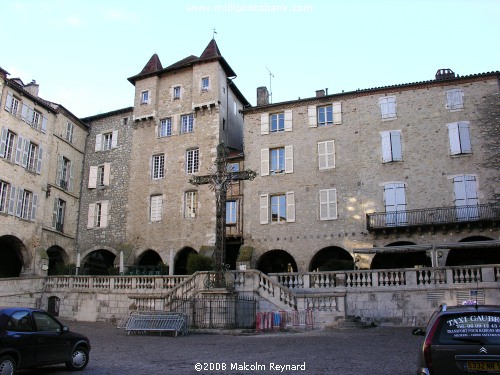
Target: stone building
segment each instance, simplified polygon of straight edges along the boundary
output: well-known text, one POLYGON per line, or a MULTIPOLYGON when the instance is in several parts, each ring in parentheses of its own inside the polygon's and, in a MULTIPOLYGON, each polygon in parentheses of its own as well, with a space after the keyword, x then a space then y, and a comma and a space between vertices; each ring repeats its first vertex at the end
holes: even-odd
POLYGON ((257 106, 243 110, 245 125, 245 165, 258 173, 258 178, 244 186, 245 244, 253 249, 250 266, 266 272, 306 271, 363 268, 383 268, 494 263, 500 263, 500 240, 497 224, 500 214, 498 202, 500 191, 500 105, 499 72, 458 77, 450 70, 438 70, 434 80, 332 94, 319 89, 315 97, 271 104, 265 86, 257 89, 257 106))
MULTIPOLYGON (((136 87, 133 107, 83 119, 91 128, 84 171, 79 243, 79 251, 89 273, 101 272, 92 265, 101 262, 106 267, 119 266, 121 257, 124 266, 140 266, 143 272, 161 272, 156 266, 172 263, 175 258, 175 274, 185 273, 187 256, 194 252, 210 252, 215 242, 215 196, 209 186, 193 186, 189 181, 191 176, 207 174, 212 171, 216 154, 216 147, 221 141, 238 156, 243 147, 243 117, 240 111, 249 104, 233 82, 236 74, 222 56, 214 39, 212 40, 199 57, 190 56, 164 68, 155 53, 140 72, 128 79, 136 87)), ((231 234, 241 242, 241 230, 239 236, 231 234)))
POLYGON ((80 197, 81 177, 88 127, 63 106, 43 99, 38 96, 39 86, 35 81, 25 84, 18 78, 8 78, 8 72, 0 68, 0 128, 1 132, 0 145, 0 248, 2 252, 0 266, 0 277, 9 277, 47 274, 49 266, 53 269, 75 261, 77 226, 80 197))

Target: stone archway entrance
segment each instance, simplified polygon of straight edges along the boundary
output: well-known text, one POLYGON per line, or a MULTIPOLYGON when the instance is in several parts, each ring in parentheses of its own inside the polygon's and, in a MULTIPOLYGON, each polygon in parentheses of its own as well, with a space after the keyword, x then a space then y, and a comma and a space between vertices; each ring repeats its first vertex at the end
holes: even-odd
POLYGON ((55 275, 74 274, 73 269, 72 271, 68 269, 68 266, 65 261, 66 256, 65 252, 61 247, 57 246, 52 246, 46 251, 49 258, 48 276, 55 275))
POLYGON ((262 272, 267 274, 270 273, 297 272, 297 267, 296 263, 294 259, 287 251, 275 249, 267 252, 261 256, 257 263, 257 269, 262 272))
POLYGON ((8 235, 0 237, 0 278, 18 277, 22 270, 24 262, 23 255, 23 251, 25 251, 25 247, 21 240, 14 236, 8 235))
POLYGON ((474 242, 479 242, 486 241, 485 246, 478 245, 470 248, 458 248, 450 250, 446 260, 446 266, 482 265, 487 264, 500 264, 500 252, 498 248, 487 246, 486 247, 487 241, 493 241, 492 239, 484 236, 473 236, 461 240, 460 243, 471 243, 472 246, 474 242))
MULTIPOLYGON (((406 268, 413 268, 416 266, 431 267, 432 263, 431 259, 427 254, 425 250, 413 251, 396 250, 392 251, 388 250, 389 251, 377 253, 374 257, 371 264, 371 269, 383 269, 406 268)), ((414 242, 400 241, 399 242, 395 242, 385 246, 387 248, 399 246, 400 247, 416 245, 414 242)))
POLYGON ((174 274, 179 275, 187 275, 187 260, 189 255, 192 254, 196 254, 197 252, 193 249, 190 247, 185 247, 177 253, 174 264, 174 274))
POLYGON ((114 266, 115 255, 110 251, 103 249, 93 251, 86 256, 83 261, 81 266, 82 270, 80 273, 86 275, 109 275, 111 270, 114 266))
POLYGON ((354 270, 354 260, 349 252, 339 247, 331 246, 322 249, 315 254, 310 263, 309 270, 310 272, 315 271, 326 271, 349 270, 354 270))

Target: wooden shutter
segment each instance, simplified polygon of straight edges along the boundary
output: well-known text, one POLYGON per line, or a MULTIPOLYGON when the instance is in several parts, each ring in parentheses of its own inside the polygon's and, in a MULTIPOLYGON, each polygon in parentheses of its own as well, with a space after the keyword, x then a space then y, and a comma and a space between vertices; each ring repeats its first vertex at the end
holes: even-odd
POLYGON ((70 162, 70 169, 69 174, 70 172, 68 183, 68 191, 73 191, 74 183, 74 169, 75 163, 71 161, 70 162))
POLYGON ((464 153, 470 153, 472 152, 469 126, 469 121, 458 122, 458 128, 460 144, 461 152, 464 153))
POLYGON ((19 165, 20 165, 22 160, 23 150, 24 139, 20 136, 18 136, 16 148, 15 159, 15 163, 19 165))
POLYGON ((88 214, 87 229, 90 229, 94 227, 95 218, 95 214, 96 204, 92 203, 90 204, 89 205, 88 214))
POLYGON ((17 189, 15 186, 11 185, 10 188, 9 200, 8 207, 8 213, 9 215, 13 215, 15 214, 16 196, 17 189))
POLYGON ((104 186, 109 186, 110 182, 110 170, 111 164, 109 163, 104 163, 104 177, 103 182, 104 186))
POLYGON ((292 115, 293 114, 292 110, 285 110, 284 113, 284 130, 287 131, 292 131, 293 126, 292 115))
POLYGON ((332 103, 333 111, 333 123, 336 124, 341 124, 342 122, 342 115, 341 102, 334 102, 336 103, 332 103))
POLYGON ((269 150, 268 148, 264 148, 266 149, 261 149, 261 176, 265 176, 269 175, 269 150))
POLYGON ((391 146, 392 160, 395 161, 402 161, 402 150, 401 137, 401 133, 398 131, 391 131, 390 134, 391 146))
POLYGON ((295 205, 294 192, 287 192, 286 195, 286 221, 289 222, 295 222, 295 205))
POLYGON ((57 186, 61 186, 62 173, 63 167, 63 160, 64 160, 62 155, 59 155, 57 159, 57 165, 56 180, 55 182, 57 186))
POLYGON ((0 157, 5 157, 6 145, 6 140, 8 132, 8 129, 6 128, 2 128, 0 139, 0 157))
POLYGON ((337 206, 336 189, 324 189, 320 191, 320 220, 332 220, 337 218, 337 206))
POLYGON ((42 118, 41 131, 42 133, 46 133, 48 119, 45 117, 42 118))
POLYGON ((30 217, 30 219, 33 223, 36 219, 36 215, 38 199, 38 195, 33 193, 32 196, 32 203, 30 217))
POLYGON ((27 121, 28 117, 28 105, 24 103, 22 105, 21 114, 21 118, 23 121, 27 121))
POLYGON ((25 169, 27 167, 29 151, 30 147, 30 140, 28 139, 24 139, 23 146, 23 152, 21 164, 25 169))
POLYGON ((95 151, 101 151, 102 147, 102 134, 97 134, 96 136, 95 147, 95 151))
POLYGON ((309 127, 317 127, 317 113, 316 106, 308 106, 308 123, 309 127))
POLYGON ((102 202, 101 203, 101 218, 100 227, 102 228, 107 227, 109 219, 109 206, 108 201, 104 201, 102 202))
POLYGON ((11 112, 13 97, 11 93, 9 92, 8 91, 5 105, 5 110, 11 112))
POLYGON ((151 196, 151 200, 150 204, 151 206, 150 211, 151 209, 150 215, 150 219, 152 222, 161 221, 162 217, 162 197, 161 195, 157 195, 155 196, 151 196))
POLYGON ((450 149, 451 155, 461 154, 460 140, 458 127, 458 123, 456 121, 455 123, 451 123, 447 124, 450 145, 450 149))
POLYGON ((390 132, 386 131, 380 133, 381 137, 382 145, 382 159, 384 163, 393 161, 392 160, 391 143, 390 132))
POLYGON ((36 161, 36 172, 37 174, 41 174, 42 165, 43 157, 43 149, 40 145, 38 149, 38 153, 36 161))
POLYGON ((96 188, 97 186, 97 180, 98 170, 98 166, 91 166, 89 171, 89 175, 88 188, 96 188))
POLYGON ((267 194, 261 194, 260 197, 260 224, 268 224, 269 222, 269 195, 267 194))
POLYGON ((55 198, 54 201, 52 217, 52 228, 56 229, 57 219, 57 214, 58 202, 58 198, 55 198))
POLYGON ((112 141, 111 148, 115 148, 117 147, 118 135, 118 130, 116 130, 112 132, 112 141))
POLYGON ((23 198, 24 194, 24 189, 20 188, 18 188, 17 196, 16 211, 16 215, 17 217, 21 217, 22 213, 23 198))
POLYGON ((261 135, 269 134, 269 113, 264 113, 262 114, 261 115, 261 135))
POLYGON ((291 145, 287 146, 285 146, 285 173, 293 173, 293 146, 291 145))
MULTIPOLYGON (((31 125, 33 124, 34 118, 34 109, 30 107, 28 107, 28 109, 27 122, 31 125)), ((37 125, 36 124, 38 130, 38 123, 37 125)))

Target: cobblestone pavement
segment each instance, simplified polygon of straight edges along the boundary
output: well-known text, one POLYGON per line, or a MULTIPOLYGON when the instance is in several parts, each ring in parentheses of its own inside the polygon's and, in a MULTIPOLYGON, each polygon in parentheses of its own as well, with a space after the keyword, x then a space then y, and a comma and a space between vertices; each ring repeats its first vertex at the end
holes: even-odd
MULTIPOLYGON (((331 374, 354 375, 415 375, 416 352, 421 338, 411 335, 411 328, 396 328, 388 327, 339 329, 326 331, 314 331, 235 335, 231 334, 210 334, 190 333, 186 336, 126 335, 124 331, 108 323, 65 322, 72 330, 86 334, 91 340, 92 347, 89 366, 83 371, 82 375, 121 375, 136 374, 145 375, 168 374, 223 374, 331 374), (196 364, 200 364, 207 370, 196 371, 196 364), (284 365, 297 365, 288 369, 277 367, 284 365)), ((19 372, 26 375, 40 374, 47 375, 57 375, 68 374, 62 366, 54 366, 49 368, 19 372)))

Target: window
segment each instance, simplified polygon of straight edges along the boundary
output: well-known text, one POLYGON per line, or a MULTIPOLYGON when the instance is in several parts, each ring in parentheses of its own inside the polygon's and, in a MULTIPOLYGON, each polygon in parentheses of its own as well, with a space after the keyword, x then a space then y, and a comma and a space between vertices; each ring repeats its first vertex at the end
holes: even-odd
POLYGON ((330 105, 324 106, 308 106, 308 119, 309 127, 315 127, 328 125, 335 124, 342 124, 342 119, 341 102, 335 102, 330 105))
POLYGON ((90 204, 89 203, 87 229, 95 228, 102 228, 107 227, 108 223, 108 219, 109 201, 104 201, 90 204))
POLYGON ((16 135, 8 129, 6 128, 2 128, 2 130, 0 142, 0 157, 2 157, 8 160, 13 161, 14 152, 15 148, 15 141, 16 135))
POLYGON ((387 97, 383 97, 379 99, 379 107, 380 105, 382 119, 392 119, 396 118, 396 98, 393 96, 389 96, 387 97))
POLYGON ((159 133, 159 137, 167 137, 172 135, 172 119, 170 118, 167 118, 160 120, 159 133))
POLYGON ((271 127, 270 132, 275 132, 284 131, 284 113, 277 113, 279 114, 274 114, 270 115, 271 121, 271 127))
POLYGON ((154 195, 150 197, 150 221, 153 222, 157 222, 161 221, 162 217, 162 195, 154 195))
POLYGON ((197 192, 195 191, 189 191, 185 193, 185 218, 192 218, 196 217, 197 209, 197 192))
POLYGON ((326 169, 330 169, 335 167, 335 155, 334 140, 318 142, 318 154, 319 170, 326 169))
POLYGON ((237 222, 237 201, 235 200, 228 200, 226 203, 226 225, 235 225, 237 222))
POLYGON ((111 163, 104 163, 103 165, 95 166, 90 166, 88 188, 102 188, 105 186, 109 186, 110 182, 110 173, 111 163))
POLYGON ((182 115, 181 118, 181 134, 184 133, 189 133, 193 132, 194 124, 194 115, 192 114, 188 114, 190 115, 182 115))
POLYGON ((73 138, 74 126, 72 123, 68 122, 66 124, 66 130, 65 137, 66 141, 70 142, 71 143, 73 142, 73 138))
POLYGON ((53 318, 46 313, 34 311, 33 313, 33 317, 35 321, 37 330, 39 332, 48 332, 61 333, 62 329, 61 325, 53 318))
POLYGON ((186 155, 186 173, 190 174, 198 172, 199 168, 199 149, 194 149, 190 150, 187 150, 186 155))
POLYGON ((9 92, 8 94, 7 92, 7 99, 5 105, 5 110, 15 115, 17 114, 19 107, 20 101, 9 92))
POLYGON ((149 102, 149 91, 142 91, 141 94, 141 104, 148 104, 149 102))
POLYGON ((52 228, 60 232, 63 232, 64 224, 65 209, 66 203, 64 200, 56 198, 54 202, 53 214, 52 219, 52 228))
POLYGON ((62 156, 59 158, 58 173, 56 184, 62 188, 67 190, 71 190, 72 186, 73 172, 73 166, 70 160, 62 156))
POLYGON ((27 104, 23 102, 21 110, 21 119, 34 128, 44 133, 46 132, 47 118, 33 108, 27 104))
POLYGON ((228 163, 226 168, 228 172, 239 172, 240 168, 239 163, 228 163))
POLYGON ((271 223, 295 222, 295 205, 294 192, 288 192, 284 194, 272 194, 274 195, 262 194, 260 197, 260 224, 268 224, 271 217, 271 223))
POLYGON ((102 134, 97 134, 96 136, 95 151, 104 151, 112 149, 117 147, 117 143, 118 131, 112 131, 114 132, 110 132, 102 134))
POLYGON ((37 145, 33 143, 28 140, 25 140, 24 147, 24 152, 22 161, 23 165, 27 170, 35 172, 37 168, 38 160, 38 154, 39 150, 38 145, 37 145))
POLYGON ((209 77, 206 77, 202 78, 202 91, 208 91, 209 89, 209 77))
POLYGON ((479 214, 478 203, 479 205, 477 190, 477 180, 475 175, 461 175, 453 178, 455 201, 457 220, 463 221, 470 220, 474 220, 479 218, 479 214))
POLYGON ((33 326, 29 311, 23 310, 21 311, 17 311, 12 314, 7 324, 7 330, 13 332, 33 332, 33 326))
POLYGON ((398 131, 388 131, 380 132, 381 137, 382 151, 382 157, 383 163, 398 161, 402 161, 401 131, 397 130, 398 131))
POLYGON ((392 182, 384 185, 384 198, 385 202, 386 222, 386 226, 393 226, 404 225, 407 223, 406 214, 406 197, 405 191, 406 187, 404 183, 400 182, 392 182))
POLYGON ((8 201, 10 187, 10 184, 4 181, 0 181, 0 212, 2 213, 7 213, 8 201))
POLYGON ((451 123, 447 124, 449 136, 451 155, 467 154, 472 153, 471 147, 471 143, 469 126, 469 122, 459 122, 451 123))
POLYGON ((36 212, 37 202, 38 196, 30 191, 20 188, 18 190, 16 210, 16 216, 28 220, 35 221, 36 216, 36 212))
POLYGON ((40 128, 41 120, 42 116, 39 112, 35 111, 33 111, 32 114, 32 120, 31 124, 33 128, 38 129, 40 128))
POLYGON ((460 89, 451 89, 446 91, 446 108, 449 110, 455 110, 462 109, 464 108, 463 95, 463 91, 460 89))
POLYGON ((293 173, 293 146, 285 146, 285 147, 270 149, 261 149, 261 175, 263 176, 271 174, 289 173, 293 173))
POLYGON ((164 154, 157 154, 159 155, 154 155, 152 158, 152 178, 153 180, 158 179, 162 179, 164 176, 164 161, 165 157, 164 154))
POLYGON ((337 219, 337 202, 336 189, 323 189, 319 191, 320 201, 320 220, 333 220, 337 219))
POLYGON ((180 99, 181 95, 181 88, 180 86, 177 86, 173 87, 173 98, 176 99, 180 99))

